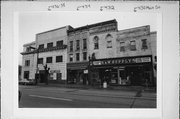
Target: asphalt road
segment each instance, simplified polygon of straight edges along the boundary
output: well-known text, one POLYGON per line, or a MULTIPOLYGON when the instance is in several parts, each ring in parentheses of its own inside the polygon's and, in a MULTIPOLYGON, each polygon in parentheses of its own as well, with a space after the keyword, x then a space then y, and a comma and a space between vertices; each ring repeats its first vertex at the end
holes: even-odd
POLYGON ((67 88, 52 87, 32 86, 20 86, 20 90, 22 91, 22 97, 20 102, 19 103, 19 107, 22 108, 156 108, 156 95, 157 94, 153 93, 142 92, 140 95, 138 94, 139 97, 135 97, 137 96, 137 92, 129 91, 112 90, 92 89, 85 90, 81 89, 67 88))

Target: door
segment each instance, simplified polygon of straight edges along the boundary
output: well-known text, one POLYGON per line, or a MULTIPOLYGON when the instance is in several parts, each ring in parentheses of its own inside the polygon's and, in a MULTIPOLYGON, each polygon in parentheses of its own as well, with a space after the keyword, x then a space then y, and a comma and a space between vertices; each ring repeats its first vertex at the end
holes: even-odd
POLYGON ((124 86, 126 78, 125 70, 123 69, 118 69, 118 84, 123 84, 124 86))

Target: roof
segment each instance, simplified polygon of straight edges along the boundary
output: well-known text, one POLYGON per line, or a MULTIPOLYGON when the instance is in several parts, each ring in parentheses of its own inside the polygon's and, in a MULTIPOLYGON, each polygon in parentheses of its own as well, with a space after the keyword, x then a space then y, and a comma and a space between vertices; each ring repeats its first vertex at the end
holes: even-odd
POLYGON ((36 34, 37 35, 38 35, 50 32, 54 31, 68 27, 66 28, 71 29, 73 29, 73 27, 69 25, 68 25, 66 26, 65 26, 54 29, 46 31, 36 34))
POLYGON ((94 27, 101 25, 103 25, 113 23, 117 23, 116 19, 112 19, 114 20, 110 20, 102 22, 97 23, 84 26, 75 28, 67 31, 70 32, 68 33, 73 32, 80 30, 84 30, 94 27))
POLYGON ((33 42, 27 43, 22 46, 24 47, 32 45, 35 45, 36 43, 34 40, 33 42))

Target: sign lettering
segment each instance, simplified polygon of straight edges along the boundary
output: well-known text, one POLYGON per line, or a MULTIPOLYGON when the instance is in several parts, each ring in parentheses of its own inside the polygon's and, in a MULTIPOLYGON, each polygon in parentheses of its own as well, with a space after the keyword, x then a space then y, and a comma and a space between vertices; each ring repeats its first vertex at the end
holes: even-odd
POLYGON ((108 60, 94 61, 93 62, 91 65, 93 64, 94 65, 104 65, 119 64, 125 64, 140 63, 146 63, 151 62, 151 57, 142 57, 140 58, 129 58, 115 59, 110 59, 112 60, 108 59, 108 60))

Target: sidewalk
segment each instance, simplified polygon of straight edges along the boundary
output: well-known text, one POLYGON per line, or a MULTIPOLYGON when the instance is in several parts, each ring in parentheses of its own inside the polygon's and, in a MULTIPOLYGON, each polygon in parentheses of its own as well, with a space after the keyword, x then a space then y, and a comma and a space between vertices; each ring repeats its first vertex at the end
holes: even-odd
POLYGON ((154 87, 150 87, 136 86, 107 86, 107 88, 103 88, 102 86, 98 85, 93 86, 89 85, 75 84, 60 84, 50 83, 47 85, 43 83, 41 85, 39 82, 38 86, 49 87, 55 87, 68 88, 83 89, 87 89, 85 90, 89 89, 93 89, 106 90, 110 90, 119 91, 117 90, 126 91, 134 91, 136 92, 142 90, 143 92, 156 93, 156 89, 154 87))

